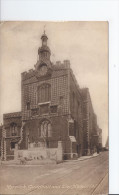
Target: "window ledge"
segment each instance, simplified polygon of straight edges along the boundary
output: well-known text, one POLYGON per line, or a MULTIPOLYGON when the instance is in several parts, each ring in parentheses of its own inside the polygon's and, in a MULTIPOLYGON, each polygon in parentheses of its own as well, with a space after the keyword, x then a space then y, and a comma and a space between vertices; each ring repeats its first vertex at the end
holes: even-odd
POLYGON ((49 104, 50 102, 49 100, 48 102, 38 103, 38 105, 40 105, 49 104))
POLYGON ((20 135, 16 135, 18 136, 9 136, 5 137, 5 139, 18 138, 20 138, 20 135))

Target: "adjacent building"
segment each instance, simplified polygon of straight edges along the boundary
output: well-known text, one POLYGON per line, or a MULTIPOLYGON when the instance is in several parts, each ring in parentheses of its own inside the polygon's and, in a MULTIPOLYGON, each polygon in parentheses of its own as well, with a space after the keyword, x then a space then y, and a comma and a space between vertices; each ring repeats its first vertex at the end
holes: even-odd
POLYGON ((98 140, 99 148, 101 151, 102 145, 102 129, 98 127, 98 140))
POLYGON ((38 150, 42 150, 44 148, 57 148, 60 141, 62 148, 63 155, 62 158, 65 159, 70 159, 79 157, 83 155, 88 155, 94 152, 98 144, 97 118, 94 112, 89 91, 89 88, 80 88, 78 84, 71 68, 69 60, 65 60, 62 64, 59 60, 54 65, 50 59, 51 53, 50 49, 47 44, 48 36, 44 33, 41 38, 42 42, 42 46, 38 50, 38 54, 39 58, 36 64, 35 63, 35 68, 21 74, 21 112, 12 113, 4 114, 3 119, 2 138, 3 136, 1 147, 2 155, 2 159, 6 160, 13 159, 14 157, 15 150, 27 150, 31 147, 38 150))
POLYGON ((2 125, 0 125, 0 159, 1 157, 1 150, 2 138, 2 125))

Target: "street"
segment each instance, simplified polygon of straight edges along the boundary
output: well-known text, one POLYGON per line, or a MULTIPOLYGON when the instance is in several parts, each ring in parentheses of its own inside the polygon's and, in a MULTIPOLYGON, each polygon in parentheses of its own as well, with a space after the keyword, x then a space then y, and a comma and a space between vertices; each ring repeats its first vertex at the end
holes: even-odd
POLYGON ((81 161, 79 160, 74 160, 66 162, 59 164, 37 165, 8 165, 10 166, 2 165, 0 167, 0 179, 1 183, 0 190, 0 194, 22 194, 37 195, 35 194, 42 195, 77 195, 104 194, 108 194, 108 152, 106 151, 95 157, 81 161))

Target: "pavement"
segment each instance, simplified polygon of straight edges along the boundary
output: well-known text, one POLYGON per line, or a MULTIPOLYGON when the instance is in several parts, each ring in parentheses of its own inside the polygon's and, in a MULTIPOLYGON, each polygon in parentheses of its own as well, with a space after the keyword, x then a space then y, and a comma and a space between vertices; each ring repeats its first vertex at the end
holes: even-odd
POLYGON ((89 156, 81 156, 78 160, 80 161, 85 160, 96 157, 100 154, 102 153, 97 154, 99 153, 94 153, 93 155, 89 156))
MULTIPOLYGON (((27 161, 25 165, 30 165, 28 166, 32 165, 30 166, 34 165, 39 166, 37 165, 41 166, 39 165, 50 164, 55 164, 57 163, 53 160, 54 161, 49 160, 45 159, 47 160, 39 160, 41 161, 37 160, 27 161)), ((14 165, 12 166, 19 165, 20 165, 20 160, 16 160, 2 161, 0 159, 0 165, 5 165, 10 166, 14 165)), ((73 160, 66 160, 62 162, 68 162, 75 161, 79 160, 78 161, 88 160, 87 159, 93 158, 99 155, 100 154, 94 153, 93 155, 85 156, 81 156, 80 158, 73 160)))
POLYGON ((94 194, 95 195, 108 194, 108 152, 103 152, 98 155, 96 153, 94 156, 86 158, 86 157, 77 160, 73 160, 66 162, 58 164, 50 164, 38 166, 29 166, 25 165, 25 166, 21 165, 17 166, 8 166, 4 165, 0 166, 0 179, 1 183, 0 188, 0 194, 18 194, 41 195, 90 195, 94 194))

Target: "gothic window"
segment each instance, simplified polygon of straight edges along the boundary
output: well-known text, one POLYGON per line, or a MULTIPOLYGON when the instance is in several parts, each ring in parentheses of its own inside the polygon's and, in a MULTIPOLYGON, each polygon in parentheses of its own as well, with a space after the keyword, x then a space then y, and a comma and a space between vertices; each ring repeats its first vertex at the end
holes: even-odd
POLYGON ((44 132, 44 128, 42 123, 41 125, 41 137, 45 137, 44 132))
POLYGON ((48 128, 47 126, 48 130, 48 137, 51 137, 52 136, 51 131, 51 125, 52 124, 48 123, 48 128))
POLYGON ((44 125, 44 133, 46 138, 47 130, 47 125, 48 127, 47 122, 45 122, 44 125))
POLYGON ((40 85, 38 88, 38 103, 42 103, 47 102, 51 100, 51 88, 50 84, 45 84, 47 83, 40 85))
POLYGON ((46 138, 47 137, 51 137, 52 135, 51 125, 49 121, 45 120, 47 121, 43 121, 40 126, 41 133, 41 137, 46 138))
POLYGON ((13 122, 10 126, 11 136, 18 136, 18 132, 17 125, 14 123, 13 122))

